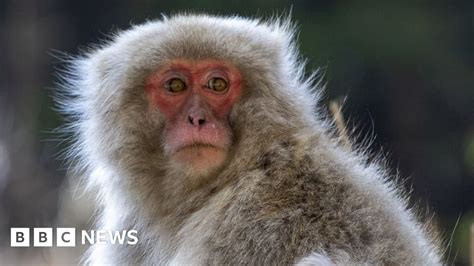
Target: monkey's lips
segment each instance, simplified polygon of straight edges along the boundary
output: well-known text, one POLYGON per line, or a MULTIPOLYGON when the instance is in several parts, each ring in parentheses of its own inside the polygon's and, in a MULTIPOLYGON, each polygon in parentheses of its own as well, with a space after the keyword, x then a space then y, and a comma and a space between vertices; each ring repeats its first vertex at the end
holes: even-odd
POLYGON ((214 145, 207 143, 194 143, 182 146, 175 151, 173 155, 174 160, 181 163, 185 163, 186 165, 191 166, 196 170, 200 171, 215 167, 221 164, 225 159, 227 154, 227 149, 214 145))
POLYGON ((180 152, 188 150, 209 149, 218 149, 225 150, 225 148, 218 145, 211 143, 199 142, 195 142, 193 143, 185 144, 178 147, 175 151, 176 152, 180 152))
POLYGON ((225 131, 218 128, 214 129, 205 128, 201 130, 195 130, 191 131, 187 130, 180 130, 169 132, 167 132, 168 136, 167 139, 168 141, 164 148, 167 153, 171 155, 172 154, 184 152, 189 152, 203 150, 203 151, 212 149, 221 150, 226 152, 231 144, 230 137, 225 131))
POLYGON ((188 125, 178 127, 172 130, 166 132, 168 140, 164 148, 166 152, 174 162, 181 164, 184 166, 190 166, 196 170, 201 169, 203 170, 215 167, 221 164, 225 159, 231 144, 231 137, 227 128, 219 124, 212 124, 210 123, 205 126, 200 128, 194 128, 190 129, 188 125))

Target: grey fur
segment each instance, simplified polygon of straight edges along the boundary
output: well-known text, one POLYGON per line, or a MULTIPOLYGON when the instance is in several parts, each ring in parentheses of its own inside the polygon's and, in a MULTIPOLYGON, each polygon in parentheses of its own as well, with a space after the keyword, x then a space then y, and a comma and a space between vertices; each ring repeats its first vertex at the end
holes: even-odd
POLYGON ((407 207, 407 200, 378 162, 369 162, 364 154, 337 143, 330 124, 316 106, 319 97, 311 79, 303 78, 304 64, 298 56, 294 40, 294 30, 289 20, 260 21, 234 17, 216 17, 204 15, 177 15, 172 17, 150 22, 119 33, 110 41, 75 60, 64 83, 61 105, 72 120, 70 128, 74 133, 76 141, 69 154, 77 164, 77 168, 87 173, 89 186, 99 189, 97 199, 101 206, 97 228, 116 230, 139 229, 139 244, 132 246, 109 245, 92 247, 86 260, 92 264, 173 264, 248 265, 327 264, 401 264, 406 265, 441 264, 436 240, 407 207), (147 110, 143 80, 163 62, 174 58, 218 58, 232 63, 240 70, 244 79, 244 96, 233 108, 229 122, 234 132, 231 154, 225 164, 217 171, 201 176, 176 168, 162 153, 161 133, 164 124, 162 114, 147 110))

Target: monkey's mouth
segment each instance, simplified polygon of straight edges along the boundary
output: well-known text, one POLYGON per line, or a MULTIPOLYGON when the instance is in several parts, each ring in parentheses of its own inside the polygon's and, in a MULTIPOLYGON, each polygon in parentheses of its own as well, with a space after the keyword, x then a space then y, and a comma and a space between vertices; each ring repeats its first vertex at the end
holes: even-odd
POLYGON ((226 149, 212 144, 206 143, 191 143, 193 144, 184 145, 178 148, 172 155, 172 157, 175 162, 184 163, 185 165, 193 167, 193 169, 197 171, 206 170, 217 167, 217 166, 222 164, 226 157, 227 153, 226 149))
POLYGON ((183 145, 179 147, 179 148, 175 150, 176 153, 185 151, 203 149, 210 149, 225 150, 225 148, 221 147, 218 146, 210 143, 194 142, 195 143, 187 144, 183 145))

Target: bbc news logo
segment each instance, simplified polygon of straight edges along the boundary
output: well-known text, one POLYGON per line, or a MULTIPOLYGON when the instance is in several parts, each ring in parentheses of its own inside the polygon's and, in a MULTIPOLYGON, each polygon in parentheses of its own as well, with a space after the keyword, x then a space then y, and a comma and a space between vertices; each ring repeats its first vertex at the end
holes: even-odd
MULTIPOLYGON (((33 228, 33 234, 30 236, 31 228, 24 227, 20 228, 11 228, 10 247, 53 247, 53 241, 56 247, 76 247, 76 228, 56 228, 53 234, 53 228, 33 228)), ((137 230, 123 230, 119 231, 103 230, 80 230, 80 245, 93 244, 134 245, 138 243, 138 234, 137 230)))

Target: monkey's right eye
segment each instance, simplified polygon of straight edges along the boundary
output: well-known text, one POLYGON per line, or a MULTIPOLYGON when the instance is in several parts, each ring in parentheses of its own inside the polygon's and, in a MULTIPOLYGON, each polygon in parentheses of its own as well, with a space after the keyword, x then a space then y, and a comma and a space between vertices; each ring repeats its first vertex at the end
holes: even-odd
POLYGON ((171 92, 176 93, 184 91, 186 89, 186 85, 184 81, 178 78, 173 78, 168 81, 167 81, 165 85, 165 89, 171 92))

